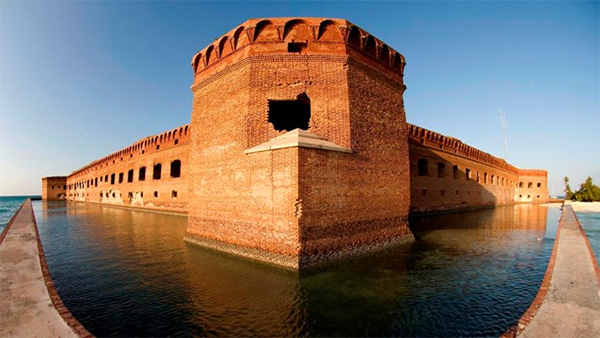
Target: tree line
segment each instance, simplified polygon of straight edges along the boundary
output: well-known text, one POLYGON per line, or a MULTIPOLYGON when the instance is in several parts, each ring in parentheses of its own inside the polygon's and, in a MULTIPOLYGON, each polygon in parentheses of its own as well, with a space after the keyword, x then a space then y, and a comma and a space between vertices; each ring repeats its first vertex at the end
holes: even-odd
POLYGON ((569 179, 566 175, 564 178, 565 188, 565 199, 569 200, 573 200, 577 201, 586 202, 600 201, 600 187, 592 183, 592 178, 588 177, 584 183, 580 184, 579 190, 573 192, 569 184, 569 179))

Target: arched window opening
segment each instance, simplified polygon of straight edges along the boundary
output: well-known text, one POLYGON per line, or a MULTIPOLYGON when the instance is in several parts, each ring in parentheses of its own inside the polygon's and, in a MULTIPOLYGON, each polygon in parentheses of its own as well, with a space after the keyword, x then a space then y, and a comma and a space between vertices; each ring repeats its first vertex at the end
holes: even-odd
POLYGON ((421 176, 429 176, 428 171, 428 164, 427 160, 423 159, 419 159, 418 162, 418 175, 421 176))
POLYGON ((444 163, 440 162, 438 164, 438 177, 441 178, 445 177, 445 169, 446 167, 444 163))
POLYGON ((97 187, 98 185, 98 180, 97 176, 94 180, 94 186, 97 187))
POLYGON ((109 184, 114 185, 115 183, 115 174, 113 174, 115 173, 111 174, 111 183, 109 184))
POLYGON ((487 174, 488 173, 484 172, 484 178, 483 183, 487 183, 487 174))
POLYGON ((533 183, 532 182, 528 182, 528 188, 533 188, 533 183))
POLYGON ((494 184, 494 178, 495 178, 493 174, 492 173, 490 183, 493 184, 494 184))
POLYGON ((456 165, 454 166, 453 167, 453 175, 454 179, 460 179, 460 171, 458 166, 456 165))
POLYGON ((174 145, 177 145, 179 142, 179 140, 177 139, 174 140, 174 145))
POLYGON ((471 176, 471 170, 468 168, 467 167, 465 173, 466 179, 466 180, 470 180, 471 176))
POLYGON ((154 191, 154 197, 158 197, 158 191, 154 191))
POLYGON ((171 169, 170 167, 171 177, 173 178, 177 178, 181 176, 181 161, 179 160, 173 160, 175 161, 171 162, 171 169))
POLYGON ((124 175, 123 173, 119 173, 119 178, 118 183, 123 183, 123 179, 124 175))
POLYGON ((519 182, 518 186, 519 188, 523 188, 524 184, 523 182, 519 182))
POLYGON ((309 129, 309 122, 311 115, 310 98, 304 93, 302 93, 297 96, 296 100, 268 100, 268 122, 272 123, 275 130, 280 131, 291 131, 298 128, 305 130, 309 129))
POLYGON ((172 198, 177 198, 177 191, 176 190, 172 190, 172 198))
POLYGON ((144 166, 139 169, 139 181, 145 181, 146 171, 146 167, 144 166))
POLYGON ((538 182, 537 184, 537 188, 540 188, 542 186, 541 182, 538 182))
POLYGON ((134 172, 133 168, 132 170, 131 168, 128 172, 127 182, 129 183, 133 182, 134 172))
POLYGON ((160 180, 161 178, 161 169, 162 167, 160 163, 158 163, 154 165, 153 172, 153 179, 156 180, 160 180))

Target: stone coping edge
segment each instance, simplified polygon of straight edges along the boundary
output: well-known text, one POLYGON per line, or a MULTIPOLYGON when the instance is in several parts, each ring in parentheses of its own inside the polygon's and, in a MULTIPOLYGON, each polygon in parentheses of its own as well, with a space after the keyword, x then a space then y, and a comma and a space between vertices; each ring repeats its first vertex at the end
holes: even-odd
MULTIPOLYGON (((83 326, 71 313, 60 298, 53 282, 45 256, 40 236, 36 219, 33 210, 33 205, 31 216, 35 231, 36 238, 39 258, 40 263, 44 280, 46 286, 53 305, 55 309, 67 324, 79 337, 86 338, 93 338, 94 336, 86 329, 83 326)), ((23 204, 27 203, 31 204, 31 200, 27 199, 23 204)))
POLYGON ((543 279, 537 294, 536 296, 528 308, 513 326, 512 326, 503 333, 499 338, 514 338, 524 330, 534 318, 546 297, 550 286, 550 282, 552 278, 555 263, 558 250, 558 246, 562 227, 565 210, 565 205, 563 204, 561 215, 550 259, 543 279))
POLYGON ((595 273, 598 285, 600 286, 600 267, 597 260, 588 238, 578 218, 576 212, 572 208, 570 205, 569 208, 571 208, 578 225, 580 231, 586 244, 592 263, 595 273))
POLYGON ((1 245, 6 236, 17 215, 18 215, 25 204, 29 199, 26 199, 20 206, 13 215, 8 222, 0 235, 0 243, 1 245))

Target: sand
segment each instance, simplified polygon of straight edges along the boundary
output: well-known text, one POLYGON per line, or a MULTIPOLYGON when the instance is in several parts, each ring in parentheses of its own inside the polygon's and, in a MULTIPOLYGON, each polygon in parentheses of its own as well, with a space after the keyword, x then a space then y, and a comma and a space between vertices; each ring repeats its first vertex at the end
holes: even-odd
POLYGON ((600 212, 600 202, 581 202, 565 201, 565 204, 567 204, 571 205, 574 211, 577 212, 600 212))

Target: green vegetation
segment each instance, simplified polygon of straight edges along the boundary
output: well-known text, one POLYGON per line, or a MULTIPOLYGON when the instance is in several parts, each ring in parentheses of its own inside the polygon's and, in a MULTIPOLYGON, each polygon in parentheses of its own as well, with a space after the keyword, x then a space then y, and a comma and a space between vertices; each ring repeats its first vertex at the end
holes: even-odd
POLYGON ((580 189, 575 192, 572 191, 569 185, 569 179, 565 175, 564 179, 565 185, 565 198, 577 201, 586 202, 600 201, 600 187, 593 184, 591 177, 588 177, 585 182, 580 185, 580 189))

